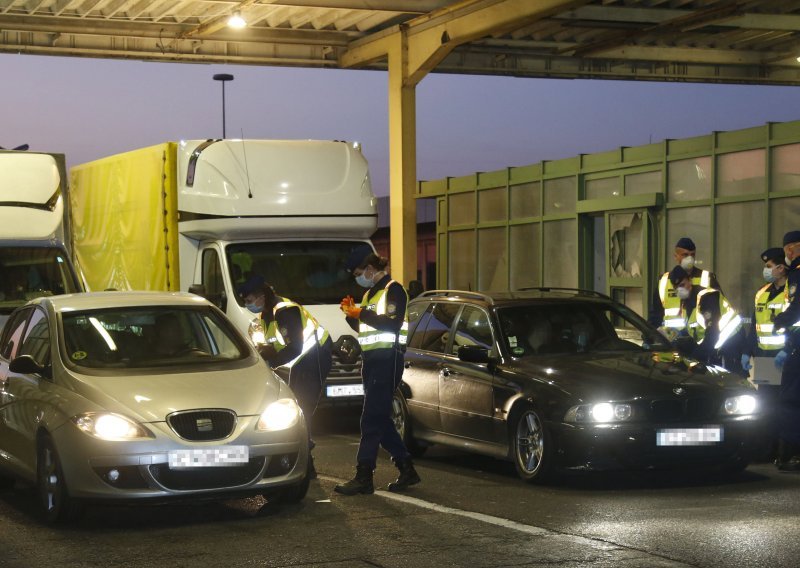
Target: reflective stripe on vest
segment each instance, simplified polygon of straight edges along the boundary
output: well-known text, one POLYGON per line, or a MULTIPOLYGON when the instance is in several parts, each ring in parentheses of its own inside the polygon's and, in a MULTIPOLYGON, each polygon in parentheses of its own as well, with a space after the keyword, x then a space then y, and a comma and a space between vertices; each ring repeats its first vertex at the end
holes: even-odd
MULTIPOLYGON (((398 334, 390 332, 378 330, 363 322, 359 323, 359 332, 358 341, 361 346, 363 351, 394 347, 396 344, 401 345, 405 345, 407 341, 408 327, 407 309, 401 327, 398 334)), ((385 287, 377 292, 372 298, 368 298, 369 290, 364 294, 360 307, 364 310, 372 311, 378 315, 386 315, 387 309, 387 293, 389 286, 397 282, 390 280, 385 287)), ((401 287, 405 294, 405 289, 401 287)))
POLYGON ((720 319, 718 323, 719 335, 718 340, 714 346, 714 349, 719 349, 741 326, 742 321, 740 316, 723 295, 714 289, 704 289, 698 293, 696 306, 689 318, 688 324, 690 333, 698 344, 702 343, 705 336, 705 330, 707 326, 705 318, 700 310, 700 305, 702 297, 709 293, 717 293, 720 305, 720 319))
MULTIPOLYGON (((675 288, 669 279, 669 272, 664 273, 659 281, 659 297, 666 313, 667 308, 680 306, 680 300, 677 296, 675 288)), ((704 288, 709 288, 711 284, 711 272, 702 270, 699 276, 691 278, 692 285, 698 285, 704 288)))
POLYGON ((785 344, 785 339, 784 335, 773 335, 774 326, 773 321, 775 316, 785 310, 785 304, 782 293, 771 300, 769 298, 769 291, 773 284, 767 284, 758 291, 755 295, 755 324, 757 344, 760 349, 768 351, 773 350, 779 350, 783 348, 785 344))
POLYGON ((276 352, 279 352, 285 348, 287 344, 285 339, 277 326, 276 319, 277 312, 282 309, 294 307, 299 308, 301 316, 301 324, 303 328, 303 345, 300 354, 295 358, 282 366, 290 367, 295 364, 298 360, 317 344, 321 346, 330 335, 302 305, 280 297, 273 309, 273 318, 270 322, 265 333, 266 344, 273 346, 276 352))

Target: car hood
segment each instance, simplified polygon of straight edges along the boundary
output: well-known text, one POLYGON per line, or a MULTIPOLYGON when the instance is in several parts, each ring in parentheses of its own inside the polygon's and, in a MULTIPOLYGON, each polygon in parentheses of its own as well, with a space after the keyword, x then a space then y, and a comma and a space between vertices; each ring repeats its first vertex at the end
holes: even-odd
POLYGON ((283 396, 293 396, 286 385, 277 379, 266 366, 255 365, 243 368, 220 371, 138 375, 93 376, 70 373, 67 379, 70 388, 105 411, 120 413, 143 422, 164 421, 168 414, 178 411, 197 409, 220 408, 233 410, 239 416, 256 415, 262 413, 268 404, 283 396))
POLYGON ((706 367, 692 360, 670 352, 629 353, 589 353, 518 360, 508 366, 513 374, 525 375, 545 382, 563 391, 566 395, 588 401, 595 400, 629 400, 637 397, 672 396, 673 390, 679 386, 688 390, 723 389, 753 390, 752 386, 747 380, 717 367, 706 367))

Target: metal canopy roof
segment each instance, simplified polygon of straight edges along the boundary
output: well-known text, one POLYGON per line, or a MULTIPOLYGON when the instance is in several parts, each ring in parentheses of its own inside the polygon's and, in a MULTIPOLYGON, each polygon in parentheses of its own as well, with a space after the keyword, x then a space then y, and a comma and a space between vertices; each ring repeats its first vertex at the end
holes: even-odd
MULTIPOLYGON (((455 23, 464 14, 504 2, 495 0, 0 0, 0 52, 168 61, 338 68, 349 46, 398 29, 455 23), (244 30, 229 29, 225 22, 237 10, 249 24, 244 30)), ((720 82, 800 85, 800 2, 783 0, 585 0, 563 3, 539 19, 521 18, 514 29, 461 44, 438 64, 433 72, 541 77, 720 82)), ((362 68, 387 69, 386 59, 364 63, 362 68)))

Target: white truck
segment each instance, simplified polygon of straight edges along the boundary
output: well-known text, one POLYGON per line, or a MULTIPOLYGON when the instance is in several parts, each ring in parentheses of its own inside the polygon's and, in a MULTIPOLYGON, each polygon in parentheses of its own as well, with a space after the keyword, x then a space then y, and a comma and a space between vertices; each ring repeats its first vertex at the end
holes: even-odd
POLYGON ((358 402, 362 394, 358 343, 338 307, 342 296, 361 294, 344 266, 353 249, 371 245, 369 241, 377 226, 377 211, 366 161, 357 144, 334 141, 225 140, 170 142, 111 156, 70 169, 70 209, 75 263, 89 290, 178 290, 195 292, 211 300, 246 333, 255 316, 246 309, 236 289, 252 275, 261 275, 274 286, 276 292, 306 306, 334 339, 334 360, 322 403, 358 402))
POLYGON ((81 291, 81 286, 73 268, 65 243, 64 211, 65 171, 63 155, 20 151, 0 151, 0 329, 14 309, 35 297, 81 291))

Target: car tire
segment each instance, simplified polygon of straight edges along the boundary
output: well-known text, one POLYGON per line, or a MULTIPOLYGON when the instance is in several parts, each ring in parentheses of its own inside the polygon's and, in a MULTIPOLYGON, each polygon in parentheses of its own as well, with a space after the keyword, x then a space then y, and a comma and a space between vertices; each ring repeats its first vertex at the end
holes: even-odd
POLYGON ((308 491, 310 483, 310 479, 307 474, 301 482, 288 486, 268 490, 263 493, 269 504, 291 504, 298 503, 304 499, 308 491))
POLYGON ((511 454, 518 476, 523 480, 530 483, 543 483, 550 479, 552 469, 553 443, 548 429, 540 414, 532 407, 528 406, 515 412, 512 419, 509 423, 509 430, 511 454))
POLYGON ((402 394, 399 391, 394 394, 392 402, 392 420, 406 448, 413 457, 419 457, 423 455, 427 449, 427 446, 420 444, 413 436, 407 404, 402 394))
POLYGON ((40 436, 37 453, 37 492, 39 500, 40 510, 44 519, 50 523, 61 523, 76 520, 83 513, 83 507, 70 496, 58 453, 52 440, 47 434, 40 436))

